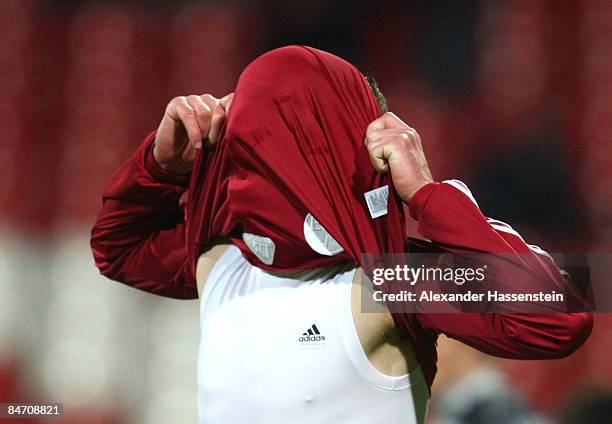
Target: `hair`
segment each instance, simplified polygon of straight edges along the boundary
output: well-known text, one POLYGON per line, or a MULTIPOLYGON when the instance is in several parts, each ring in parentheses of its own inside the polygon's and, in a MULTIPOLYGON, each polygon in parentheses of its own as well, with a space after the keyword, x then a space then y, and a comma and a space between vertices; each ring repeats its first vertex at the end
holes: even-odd
POLYGON ((386 98, 381 91, 377 82, 374 78, 370 76, 366 76, 366 79, 369 84, 379 106, 382 112, 385 113, 389 111, 388 106, 386 98))

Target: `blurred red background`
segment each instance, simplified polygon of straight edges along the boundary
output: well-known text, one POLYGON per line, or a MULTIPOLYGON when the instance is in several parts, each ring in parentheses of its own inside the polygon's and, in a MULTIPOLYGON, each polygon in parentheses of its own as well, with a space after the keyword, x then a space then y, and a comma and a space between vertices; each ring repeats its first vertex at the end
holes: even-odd
MULTIPOLYGON (((552 251, 606 252, 612 245, 612 2, 603 0, 471 2, 431 1, 344 2, 331 0, 303 1, 108 2, 78 1, 8 0, 0 2, 0 168, 0 240, 0 401, 65 401, 66 423, 127 423, 188 422, 195 412, 194 369, 197 340, 197 305, 150 298, 99 278, 87 247, 88 233, 100 205, 101 192, 110 177, 161 118, 166 103, 175 95, 210 93, 219 97, 231 91, 242 68, 259 54, 274 47, 295 43, 313 45, 344 57, 378 80, 392 110, 420 132, 435 179, 458 178, 467 182, 487 215, 510 222, 530 241, 552 251), (186 365, 166 362, 168 349, 181 350, 186 365), (180 385, 171 370, 180 365, 183 373, 194 385, 180 385)), ((546 362, 496 361, 534 408, 554 417, 578 394, 591 387, 612 388, 610 317, 597 313, 594 332, 587 344, 569 359, 546 362)))

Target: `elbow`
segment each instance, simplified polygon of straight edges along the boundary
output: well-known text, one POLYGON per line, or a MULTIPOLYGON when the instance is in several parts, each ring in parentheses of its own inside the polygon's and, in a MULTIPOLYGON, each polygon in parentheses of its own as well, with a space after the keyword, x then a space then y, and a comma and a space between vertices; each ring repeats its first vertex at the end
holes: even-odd
POLYGON ((99 269, 100 274, 112 280, 116 280, 117 268, 115 265, 116 261, 116 257, 111 254, 104 237, 102 237, 102 234, 94 228, 91 235, 90 245, 95 265, 99 269))
POLYGON ((117 267, 113 266, 113 262, 106 257, 95 250, 93 250, 93 256, 95 265, 101 275, 109 279, 113 280, 117 280, 117 267))
POLYGON ((591 333, 593 326, 593 317, 591 313, 575 313, 529 314, 520 316, 520 321, 516 321, 517 316, 503 318, 513 321, 508 335, 515 344, 514 359, 561 359, 569 356, 584 344, 591 333))
POLYGON ((551 359, 559 359, 567 357, 573 353, 584 344, 590 335, 593 327, 593 315, 587 311, 582 313, 558 314, 558 335, 556 338, 557 342, 555 348, 551 354, 551 359))
POLYGON ((118 280, 117 273, 112 264, 103 261, 99 261, 94 254, 94 258, 95 264, 100 274, 105 277, 111 280, 117 281, 118 280))

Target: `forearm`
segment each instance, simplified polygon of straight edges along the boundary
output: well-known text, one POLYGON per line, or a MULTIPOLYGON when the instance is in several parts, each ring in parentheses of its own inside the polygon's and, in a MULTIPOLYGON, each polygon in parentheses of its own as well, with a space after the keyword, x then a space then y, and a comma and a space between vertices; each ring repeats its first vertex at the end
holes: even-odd
MULTIPOLYGON (((576 297, 576 292, 567 292, 572 289, 571 282, 566 280, 549 256, 537 246, 528 245, 517 232, 508 225, 499 221, 488 219, 482 214, 468 189, 461 183, 454 180, 450 182, 429 184, 416 193, 410 204, 411 215, 419 221, 419 232, 444 250, 453 253, 489 253, 504 259, 498 262, 497 272, 484 283, 494 288, 504 287, 517 289, 527 287, 533 290, 556 290, 576 297)), ((501 313, 467 313, 459 315, 428 313, 420 314, 419 319, 424 328, 448 335, 492 355, 524 359, 548 358, 565 356, 581 345, 589 335, 592 325, 592 316, 588 313, 568 313, 562 310, 551 309, 550 313, 515 313, 510 309, 501 313)))
POLYGON ((178 202, 188 183, 188 176, 176 175, 163 170, 157 165, 152 154, 154 134, 150 134, 145 141, 125 165, 114 176, 103 194, 103 206, 92 232, 91 244, 96 264, 103 275, 134 287, 165 296, 184 298, 196 297, 195 285, 186 268, 186 256, 183 213, 178 202))

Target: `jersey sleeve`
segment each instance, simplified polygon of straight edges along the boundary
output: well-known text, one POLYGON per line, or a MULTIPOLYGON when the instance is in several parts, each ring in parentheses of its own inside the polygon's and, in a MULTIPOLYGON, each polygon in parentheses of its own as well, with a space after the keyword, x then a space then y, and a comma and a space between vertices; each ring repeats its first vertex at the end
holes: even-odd
MULTIPOLYGON (((419 190, 409 204, 410 214, 418 221, 420 234, 430 240, 443 250, 454 253, 479 252, 501 254, 507 259, 504 272, 498 273, 490 284, 512 287, 518 273, 526 273, 537 278, 537 287, 561 291, 568 286, 567 273, 562 272, 547 253, 537 246, 527 244, 511 226, 503 222, 485 217, 481 212, 476 201, 465 184, 457 180, 449 180, 441 183, 430 183, 419 190)), ((438 334, 442 333, 467 344, 481 351, 495 356, 518 359, 534 359, 557 358, 567 356, 583 344, 590 334, 593 324, 592 314, 587 312, 567 313, 557 311, 552 313, 468 313, 456 314, 434 313, 419 313, 418 318, 421 325, 425 330, 438 334)))
POLYGON ((184 212, 180 204, 181 197, 188 187, 189 177, 171 173, 162 169, 153 158, 153 148, 155 133, 151 133, 140 147, 112 178, 103 195, 103 206, 91 232, 91 246, 96 265, 104 276, 138 289, 162 296, 184 299, 197 298, 195 279, 189 269, 186 249, 184 212))

